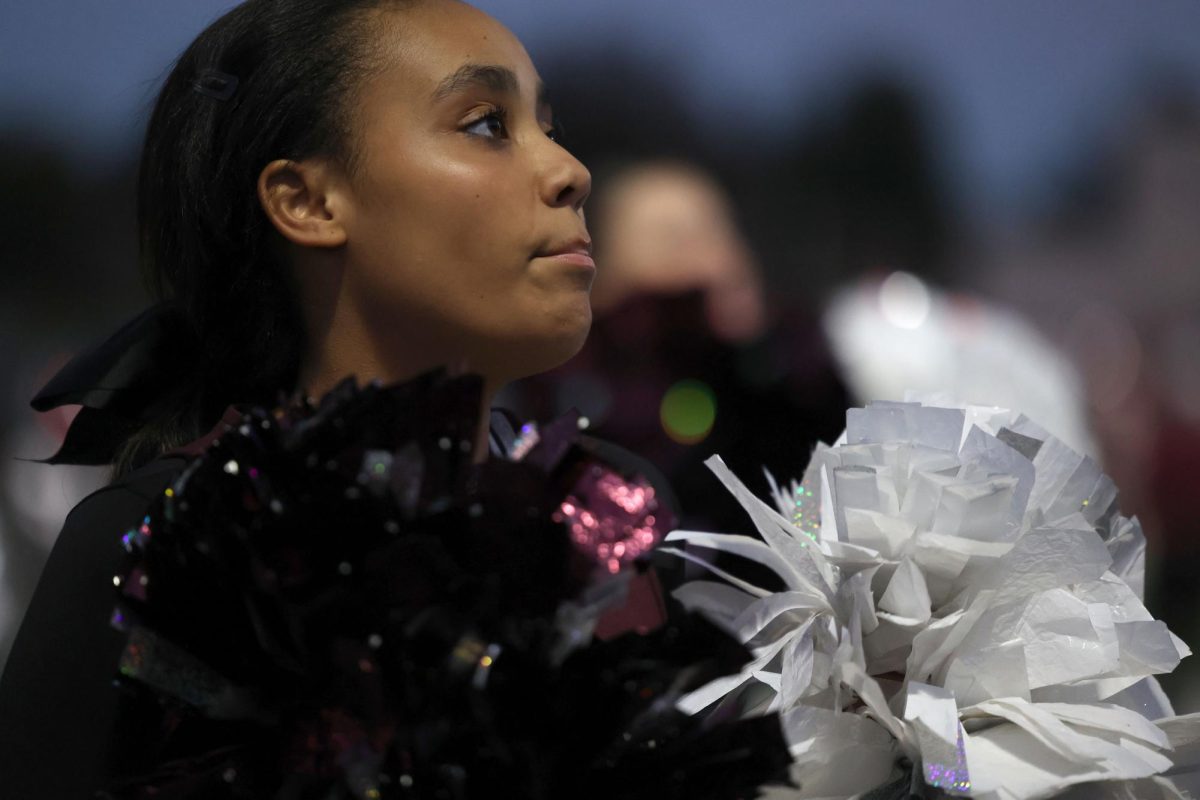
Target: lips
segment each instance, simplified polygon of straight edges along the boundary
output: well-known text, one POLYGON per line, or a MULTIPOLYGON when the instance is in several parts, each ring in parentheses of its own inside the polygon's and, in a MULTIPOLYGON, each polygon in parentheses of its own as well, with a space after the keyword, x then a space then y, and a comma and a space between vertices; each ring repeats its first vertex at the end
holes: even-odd
POLYGON ((548 246, 537 252, 534 257, 551 259, 565 263, 571 264, 586 268, 595 269, 595 264, 592 254, 591 240, 581 238, 548 246))

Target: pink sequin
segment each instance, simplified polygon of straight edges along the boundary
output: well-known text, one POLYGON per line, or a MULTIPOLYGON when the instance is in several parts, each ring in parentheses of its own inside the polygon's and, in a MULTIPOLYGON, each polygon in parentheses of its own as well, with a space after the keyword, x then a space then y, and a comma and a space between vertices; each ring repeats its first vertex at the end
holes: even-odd
POLYGON ((633 562, 655 546, 664 537, 671 515, 660 510, 654 487, 641 478, 627 480, 613 470, 593 465, 577 483, 573 492, 564 499, 554 517, 558 521, 566 523, 574 543, 607 571, 615 574, 626 564, 633 562))

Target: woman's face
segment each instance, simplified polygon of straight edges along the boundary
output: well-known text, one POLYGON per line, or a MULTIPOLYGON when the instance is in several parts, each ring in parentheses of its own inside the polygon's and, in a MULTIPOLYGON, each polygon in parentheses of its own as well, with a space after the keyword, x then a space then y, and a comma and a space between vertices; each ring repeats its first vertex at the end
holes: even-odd
POLYGON ((380 12, 373 23, 386 67, 362 84, 352 134, 358 162, 349 182, 343 299, 355 303, 375 343, 396 353, 423 353, 425 363, 461 363, 494 379, 507 380, 551 368, 579 351, 591 322, 589 294, 595 269, 582 209, 590 188, 589 171, 554 140, 552 116, 538 74, 517 38, 489 16, 455 0, 431 0, 398 12, 380 12))

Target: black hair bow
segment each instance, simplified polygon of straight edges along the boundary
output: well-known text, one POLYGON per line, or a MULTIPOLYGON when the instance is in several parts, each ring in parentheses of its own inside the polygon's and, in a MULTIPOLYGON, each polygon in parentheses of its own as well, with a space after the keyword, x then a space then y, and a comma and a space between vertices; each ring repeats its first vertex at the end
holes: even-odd
POLYGON ((183 321, 168 304, 160 303, 140 313, 101 343, 75 356, 37 393, 30 403, 35 410, 43 412, 66 405, 78 404, 84 406, 72 422, 62 445, 56 453, 43 461, 50 464, 102 465, 112 463, 121 444, 161 410, 163 397, 184 377, 195 352, 183 321))

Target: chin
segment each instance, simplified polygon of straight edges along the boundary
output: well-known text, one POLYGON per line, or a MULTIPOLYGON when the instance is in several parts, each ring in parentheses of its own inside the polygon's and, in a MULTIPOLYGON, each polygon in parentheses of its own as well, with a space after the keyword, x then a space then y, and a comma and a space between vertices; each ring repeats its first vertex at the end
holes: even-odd
POLYGON ((557 354, 553 364, 544 369, 551 369, 558 366, 572 358, 580 352, 586 342, 590 329, 591 318, 590 313, 586 324, 576 329, 568 336, 564 336, 559 342, 559 346, 556 350, 557 354))
POLYGON ((586 311, 559 318, 551 329, 539 331, 514 344, 510 352, 513 357, 510 362, 513 380, 545 372, 559 366, 574 356, 582 349, 591 326, 590 305, 586 311))

